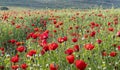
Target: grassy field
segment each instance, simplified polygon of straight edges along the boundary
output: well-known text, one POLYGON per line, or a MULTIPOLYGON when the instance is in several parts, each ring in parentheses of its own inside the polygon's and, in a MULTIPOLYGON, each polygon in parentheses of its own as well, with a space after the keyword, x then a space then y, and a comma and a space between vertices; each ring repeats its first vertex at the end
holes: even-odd
POLYGON ((53 10, 49 9, 45 10, 36 10, 22 9, 18 10, 13 8, 14 9, 12 9, 8 11, 0 11, 0 70, 120 70, 120 20, 120 9, 97 9, 81 10, 69 9, 53 10))

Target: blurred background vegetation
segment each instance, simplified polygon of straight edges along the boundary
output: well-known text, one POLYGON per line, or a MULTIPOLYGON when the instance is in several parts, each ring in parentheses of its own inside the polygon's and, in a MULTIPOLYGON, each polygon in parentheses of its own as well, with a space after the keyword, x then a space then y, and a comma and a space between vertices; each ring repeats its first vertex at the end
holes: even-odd
POLYGON ((24 7, 37 9, 42 8, 51 8, 52 9, 53 8, 54 9, 67 8, 84 9, 94 8, 102 6, 102 8, 112 8, 110 7, 119 8, 120 6, 120 0, 0 0, 0 6, 7 6, 11 7, 9 6, 15 7, 13 6, 18 7, 24 7))

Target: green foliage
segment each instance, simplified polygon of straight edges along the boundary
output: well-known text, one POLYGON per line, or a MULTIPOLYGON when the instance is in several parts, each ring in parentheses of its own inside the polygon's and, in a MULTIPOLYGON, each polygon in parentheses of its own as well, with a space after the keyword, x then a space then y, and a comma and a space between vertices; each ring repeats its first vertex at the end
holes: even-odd
POLYGON ((9 8, 7 7, 1 7, 0 10, 9 10, 9 8))

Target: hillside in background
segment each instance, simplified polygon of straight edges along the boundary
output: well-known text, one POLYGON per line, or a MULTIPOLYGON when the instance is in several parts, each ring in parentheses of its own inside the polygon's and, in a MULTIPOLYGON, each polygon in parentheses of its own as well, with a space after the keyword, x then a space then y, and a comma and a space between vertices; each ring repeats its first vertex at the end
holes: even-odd
POLYGON ((104 8, 110 8, 114 6, 115 8, 119 8, 120 6, 120 0, 0 0, 0 6, 13 6, 22 7, 37 8, 89 8, 98 6, 102 6, 104 8))

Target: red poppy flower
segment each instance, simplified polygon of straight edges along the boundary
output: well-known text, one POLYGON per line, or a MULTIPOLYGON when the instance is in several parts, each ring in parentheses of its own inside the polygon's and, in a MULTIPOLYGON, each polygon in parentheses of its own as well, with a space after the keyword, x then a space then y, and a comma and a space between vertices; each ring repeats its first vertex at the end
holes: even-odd
POLYGON ((91 26, 95 26, 95 22, 91 22, 90 24, 91 26))
POLYGON ((79 45, 74 45, 74 51, 78 52, 79 50, 79 45))
POLYGON ((0 66, 0 70, 4 70, 5 67, 4 66, 0 66))
POLYGON ((67 58, 66 59, 70 65, 71 64, 74 63, 74 55, 69 55, 65 57, 67 58))
POLYGON ((78 41, 77 38, 73 38, 72 41, 73 43, 74 41, 74 43, 78 41))
POLYGON ((119 37, 120 37, 120 31, 118 31, 116 35, 119 37))
POLYGON ((112 51, 110 54, 111 57, 114 57, 118 54, 116 52, 112 51))
POLYGON ((58 37, 58 42, 61 43, 65 42, 64 41, 64 38, 60 37, 59 39, 58 37))
POLYGON ((102 52, 102 56, 107 56, 107 52, 103 51, 105 52, 102 52))
POLYGON ((85 44, 84 48, 87 50, 93 50, 94 49, 94 45, 92 44, 85 44))
POLYGON ((8 18, 9 17, 5 15, 2 17, 3 20, 7 20, 8 18))
POLYGON ((10 41, 9 39, 9 43, 13 44, 17 42, 15 39, 11 39, 10 41))
POLYGON ((53 23, 56 24, 58 22, 55 20, 53 20, 53 23))
POLYGON ((3 51, 4 51, 4 47, 0 47, 0 50, 3 51))
POLYGON ((96 28, 97 27, 101 26, 99 24, 95 24, 96 28))
POLYGON ((36 50, 30 50, 27 55, 30 56, 32 56, 36 54, 36 50))
POLYGON ((113 47, 116 47, 118 45, 116 44, 112 44, 113 47))
POLYGON ((103 43, 102 42, 102 40, 98 39, 97 42, 99 44, 103 43))
POLYGON ((50 66, 50 70, 58 70, 58 65, 51 63, 50 66))
POLYGON ((65 41, 67 41, 67 36, 64 36, 63 39, 65 41))
POLYGON ((115 30, 111 27, 107 29, 110 31, 114 31, 115 30))
POLYGON ((25 49, 25 47, 23 46, 19 46, 17 49, 18 52, 23 52, 25 49))
POLYGON ((27 69, 28 65, 26 64, 22 64, 21 67, 23 69, 27 69))
POLYGON ((45 46, 48 44, 46 39, 44 39, 40 42, 40 46, 44 47, 45 46))
POLYGON ((84 38, 88 38, 88 35, 86 34, 85 33, 84 38))
POLYGON ((54 33, 58 32, 56 31, 58 30, 53 30, 54 33))
POLYGON ((110 24, 112 23, 108 22, 108 26, 112 25, 110 24))
POLYGON ((46 51, 43 49, 40 51, 41 56, 42 55, 44 55, 46 51))
POLYGON ((48 34, 49 33, 45 32, 41 34, 39 38, 42 39, 40 40, 47 39, 48 38, 48 34))
POLYGON ((28 34, 30 35, 28 36, 33 37, 31 36, 35 33, 33 32, 32 32, 28 34))
POLYGON ((18 56, 14 56, 11 58, 11 62, 15 63, 19 61, 19 57, 18 56))
POLYGON ((117 47, 120 52, 120 46, 117 47))
POLYGON ((54 26, 57 28, 61 27, 57 24, 57 25, 54 26))
POLYGON ((38 36, 39 35, 34 33, 32 36, 33 39, 36 39, 38 36))
POLYGON ((13 21, 10 22, 12 23, 10 24, 15 25, 15 22, 13 21))
POLYGON ((70 30, 74 29, 72 28, 74 27, 69 27, 70 30))
POLYGON ((91 37, 94 37, 96 34, 95 30, 94 32, 93 30, 90 34, 91 37))
POLYGON ((59 21, 61 22, 58 22, 58 25, 63 25, 63 22, 59 21))
POLYGON ((58 44, 54 42, 50 44, 49 45, 49 50, 54 50, 58 48, 58 44))
POLYGON ((39 28, 34 28, 35 33, 36 32, 39 31, 39 28))
POLYGON ((83 60, 76 60, 75 64, 77 68, 77 69, 84 70, 85 70, 85 69, 87 65, 83 60))
POLYGON ((118 21, 114 21, 115 26, 117 23, 118 25, 118 21))
POLYGON ((72 48, 67 48, 69 49, 65 50, 65 54, 71 55, 74 51, 72 48))
POLYGON ((100 17, 102 17, 104 15, 100 13, 100 14, 97 15, 100 17))
POLYGON ((22 26, 20 25, 16 25, 16 28, 20 28, 22 26))
POLYGON ((35 26, 35 24, 31 24, 31 26, 35 26))
POLYGON ((45 45, 47 46, 43 46, 43 48, 46 52, 47 51, 49 50, 49 46, 45 45))
POLYGON ((78 25, 74 27, 77 29, 80 27, 78 25))
POLYGON ((16 46, 19 46, 24 44, 24 42, 16 42, 16 46))
POLYGON ((16 70, 20 67, 17 65, 12 65, 12 69, 15 70, 16 70))

